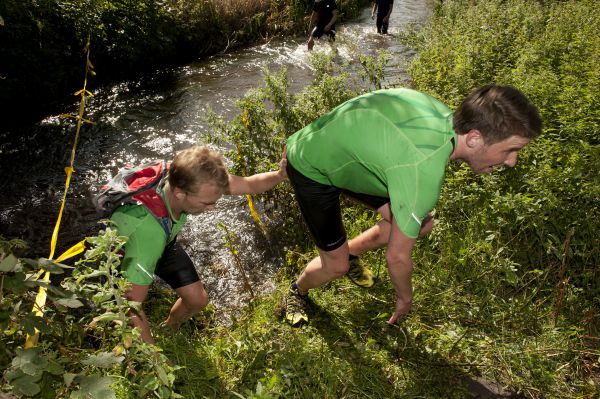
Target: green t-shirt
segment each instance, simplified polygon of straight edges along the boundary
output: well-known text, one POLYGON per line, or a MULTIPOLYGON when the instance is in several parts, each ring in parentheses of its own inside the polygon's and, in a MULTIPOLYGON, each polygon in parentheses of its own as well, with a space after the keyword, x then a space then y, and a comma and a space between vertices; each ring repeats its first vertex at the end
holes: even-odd
POLYGON ((307 177, 321 183, 356 192, 390 198, 392 212, 400 230, 410 237, 416 238, 420 229, 421 221, 433 208, 438 199, 447 163, 453 150, 452 112, 446 105, 428 95, 410 89, 389 89, 372 92, 349 100, 294 134, 287 140, 287 159, 292 166, 307 177))
POLYGON ((171 233, 168 241, 164 230, 156 219, 143 205, 129 204, 123 205, 116 209, 111 218, 112 223, 120 235, 129 237, 124 247, 125 254, 121 264, 121 270, 130 282, 140 285, 149 285, 153 282, 155 268, 162 255, 166 245, 174 239, 184 225, 187 219, 187 214, 181 213, 180 218, 175 221, 163 188, 163 197, 172 221, 171 233))

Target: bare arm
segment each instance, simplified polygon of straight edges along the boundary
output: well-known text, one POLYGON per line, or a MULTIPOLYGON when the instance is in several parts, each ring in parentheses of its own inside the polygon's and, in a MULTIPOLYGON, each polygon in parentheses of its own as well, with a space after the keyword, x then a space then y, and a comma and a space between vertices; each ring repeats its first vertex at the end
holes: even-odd
POLYGON ((373 3, 372 13, 371 14, 372 19, 374 18, 376 10, 377 10, 377 3, 375 0, 373 3))
POLYGON ((332 13, 332 17, 328 24, 325 26, 324 30, 327 31, 331 30, 331 29, 333 25, 336 21, 337 19, 338 11, 337 10, 333 10, 332 13))
POLYGON ((390 278, 396 293, 396 304, 394 312, 388 321, 388 324, 392 324, 397 320, 400 315, 407 314, 410 310, 412 303, 412 276, 413 264, 411 256, 413 247, 417 239, 410 238, 400 231, 394 218, 392 217, 390 237, 387 248, 386 257, 390 278))
MULTIPOLYGON (((130 315, 133 326, 139 328, 141 331, 141 337, 144 342, 154 344, 154 341, 152 337, 149 323, 145 314, 141 308, 137 312, 130 311, 130 315)), ((143 303, 147 297, 149 286, 138 285, 136 284, 131 284, 125 295, 127 300, 143 303)))
POLYGON ((318 17, 318 13, 315 11, 313 11, 310 18, 309 27, 308 31, 309 35, 310 35, 317 21, 318 17))
POLYGON ((285 179, 285 175, 280 170, 256 174, 249 177, 242 177, 233 175, 229 175, 229 194, 233 195, 248 194, 258 194, 267 191, 285 179))
POLYGON ((234 195, 247 194, 258 194, 269 190, 279 183, 287 178, 286 167, 287 163, 286 156, 286 150, 285 147, 279 165, 279 170, 256 174, 248 177, 244 177, 233 175, 229 175, 229 190, 228 194, 234 195))

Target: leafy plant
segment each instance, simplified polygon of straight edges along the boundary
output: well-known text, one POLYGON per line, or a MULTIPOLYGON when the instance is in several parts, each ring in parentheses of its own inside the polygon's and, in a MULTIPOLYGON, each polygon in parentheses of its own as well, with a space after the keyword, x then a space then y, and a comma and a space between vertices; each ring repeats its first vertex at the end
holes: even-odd
POLYGON ((170 365, 157 347, 143 343, 139 338, 139 331, 129 325, 129 314, 139 308, 140 304, 126 301, 123 297, 127 282, 119 275, 120 250, 125 240, 108 227, 101 235, 87 239, 91 246, 74 268, 43 259, 37 260, 18 258, 11 251, 23 245, 19 241, 1 242, 0 273, 2 283, 1 309, 3 338, 0 342, 0 362, 5 370, 2 389, 25 397, 46 398, 58 397, 83 398, 117 398, 117 391, 125 392, 118 397, 144 397, 173 398, 180 397, 173 390, 175 366, 170 365), (35 298, 32 289, 42 285, 48 291, 48 303, 41 317, 31 312, 35 298), (41 268, 56 274, 72 269, 72 274, 63 279, 60 286, 41 282, 34 277, 41 268), (36 328, 43 336, 38 347, 22 348, 26 335, 34 334, 36 328))

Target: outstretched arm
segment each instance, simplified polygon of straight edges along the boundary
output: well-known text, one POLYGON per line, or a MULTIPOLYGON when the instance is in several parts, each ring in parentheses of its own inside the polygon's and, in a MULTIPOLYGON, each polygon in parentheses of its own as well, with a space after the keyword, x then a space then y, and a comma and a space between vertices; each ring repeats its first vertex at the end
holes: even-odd
POLYGON ((280 170, 260 173, 248 177, 244 177, 233 175, 229 175, 229 190, 228 194, 234 195, 249 194, 258 194, 269 190, 279 183, 287 178, 286 167, 287 163, 286 158, 286 151, 285 147, 279 164, 280 170))
POLYGON ((396 302, 394 312, 388 321, 388 324, 393 324, 402 315, 407 314, 410 310, 412 303, 412 272, 413 268, 412 255, 412 249, 416 240, 405 235, 398 227, 394 218, 392 218, 390 236, 387 249, 386 256, 391 281, 394 287, 396 295, 396 302))

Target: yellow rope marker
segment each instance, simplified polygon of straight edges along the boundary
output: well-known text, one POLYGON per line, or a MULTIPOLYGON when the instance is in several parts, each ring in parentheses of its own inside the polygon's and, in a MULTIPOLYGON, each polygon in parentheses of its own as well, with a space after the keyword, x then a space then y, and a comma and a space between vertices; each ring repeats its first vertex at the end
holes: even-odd
MULTIPOLYGON (((251 194, 247 194, 246 197, 251 215, 267 239, 270 239, 268 232, 255 207, 253 201, 251 194)), ((248 112, 244 109, 242 116, 242 123, 246 129, 249 125, 248 112)), ((236 143, 237 152, 237 156, 238 160, 242 160, 242 155, 239 144, 236 143)), ((244 172, 245 177, 247 175, 247 171, 244 165, 244 172)))
MULTIPOLYGON (((96 75, 89 58, 90 52, 90 39, 88 35, 88 40, 85 47, 86 55, 86 66, 83 89, 78 91, 73 95, 80 95, 81 97, 79 108, 79 114, 75 117, 77 120, 76 132, 70 158, 70 165, 65 168, 66 178, 65 187, 57 220, 53 232, 50 245, 50 252, 49 259, 53 260, 61 222, 71 178, 74 168, 73 168, 76 150, 82 123, 93 123, 83 117, 85 109, 86 95, 93 96, 93 94, 87 90, 87 80, 88 74, 96 75)), ((40 285, 32 311, 39 316, 43 316, 43 312, 47 297, 46 289, 40 285)), ((82 252, 85 248, 83 240, 63 253, 56 261, 59 262, 70 258, 82 252)), ((29 348, 37 345, 39 337, 39 332, 37 328, 32 336, 27 336, 24 347, 29 348)), ((48 282, 50 277, 50 272, 41 270, 39 276, 43 275, 41 282, 48 282)))
MULTIPOLYGON (((79 254, 85 250, 85 244, 86 240, 84 239, 67 250, 56 259, 57 263, 71 258, 79 254)), ((40 287, 37 294, 33 311, 39 317, 43 316, 43 308, 45 305, 47 296, 45 287, 40 287)), ((39 333, 36 328, 36 333, 32 336, 28 335, 24 347, 29 348, 37 345, 37 342, 39 337, 39 333)), ((40 281, 48 282, 50 277, 50 272, 41 270, 41 273, 44 275, 40 281)))
POLYGON ((270 239, 269 234, 264 224, 255 208, 252 197, 251 195, 247 194, 246 196, 251 215, 255 221, 259 226, 261 230, 267 239, 270 239))

